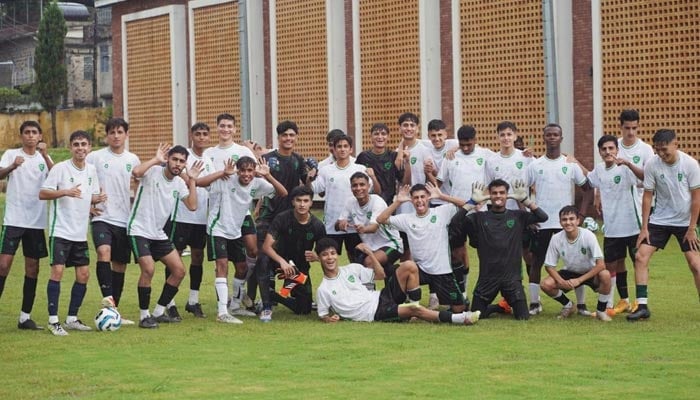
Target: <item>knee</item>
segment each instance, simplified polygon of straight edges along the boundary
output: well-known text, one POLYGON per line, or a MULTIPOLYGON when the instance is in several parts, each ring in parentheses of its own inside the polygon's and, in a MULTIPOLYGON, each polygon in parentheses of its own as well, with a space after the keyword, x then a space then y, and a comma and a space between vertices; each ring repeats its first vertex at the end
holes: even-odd
POLYGON ((554 282, 553 279, 549 278, 547 278, 540 283, 540 287, 543 291, 548 292, 552 291, 557 288, 554 282))
POLYGON ((89 269, 88 267, 83 267, 79 268, 76 268, 76 281, 79 283, 83 284, 87 284, 89 279, 90 274, 89 269))

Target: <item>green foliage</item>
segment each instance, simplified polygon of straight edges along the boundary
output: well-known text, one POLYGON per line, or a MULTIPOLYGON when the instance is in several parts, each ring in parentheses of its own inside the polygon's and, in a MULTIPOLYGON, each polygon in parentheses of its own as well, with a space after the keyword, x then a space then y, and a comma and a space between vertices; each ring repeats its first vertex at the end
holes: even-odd
POLYGON ((0 110, 5 109, 8 104, 18 103, 22 97, 22 94, 17 90, 12 88, 0 87, 0 110))

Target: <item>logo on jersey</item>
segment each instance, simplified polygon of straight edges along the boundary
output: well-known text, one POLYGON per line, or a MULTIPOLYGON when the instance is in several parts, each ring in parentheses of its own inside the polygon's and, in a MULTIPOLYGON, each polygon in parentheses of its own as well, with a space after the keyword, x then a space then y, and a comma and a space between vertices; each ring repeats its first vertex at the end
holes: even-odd
POLYGON ((584 255, 588 254, 587 253, 587 249, 585 248, 581 248, 581 253, 584 255))
POLYGON ((522 169, 523 165, 523 162, 521 161, 517 161, 515 164, 517 169, 522 169))
POLYGON ((539 171, 538 169, 538 174, 541 175, 543 174, 543 170, 541 168, 539 171))
POLYGON ((103 167, 106 169, 108 169, 109 168, 109 164, 107 163, 105 163, 103 167))
POLYGON ((91 186, 92 182, 92 177, 89 177, 88 180, 88 186, 91 186))
POLYGON ((480 157, 480 158, 477 159, 476 162, 480 167, 483 164, 484 160, 484 159, 480 157))
POLYGON ((172 193, 172 194, 175 199, 179 198, 179 192, 175 190, 172 193))
POLYGON ((233 155, 232 154, 231 159, 234 163, 238 161, 239 157, 239 155, 233 155))
POLYGON ((390 170, 393 164, 390 162, 386 162, 385 164, 384 162, 384 167, 386 171, 390 170))
POLYGON ((561 168, 563 169, 562 170, 563 174, 565 174, 566 176, 568 169, 569 168, 565 166, 561 168))
POLYGON ((255 197, 257 192, 257 189, 251 189, 250 194, 251 197, 255 197))
POLYGON ((367 212, 366 217, 369 220, 371 220, 372 216, 373 215, 371 211, 369 212, 367 212))
POLYGON ((665 175, 663 173, 661 174, 660 175, 660 179, 665 179, 665 175))
POLYGON ((512 219, 510 219, 506 221, 506 226, 510 229, 512 229, 515 224, 515 221, 512 219))
POLYGON ((334 182, 334 178, 332 176, 329 180, 330 182, 334 182))
POLYGON ((641 160, 640 156, 636 155, 632 157, 632 159, 635 164, 638 164, 641 160))
POLYGON ((495 167, 495 171, 498 172, 500 171, 500 167, 496 166, 498 167, 495 167))
POLYGON ((621 177, 618 175, 616 175, 613 180, 615 184, 619 184, 621 180, 621 177))
POLYGON ((411 157, 410 160, 410 164, 413 165, 416 163, 417 159, 416 157, 411 157))
POLYGON ((432 223, 436 223, 437 219, 437 217, 438 216, 435 215, 431 216, 430 221, 432 223))
POLYGON ((39 168, 41 172, 43 172, 45 168, 45 164, 41 163, 40 165, 39 163, 39 168))
POLYGON ((678 173, 678 176, 677 177, 679 182, 682 182, 683 177, 683 173, 678 173))
POLYGON ((132 169, 132 164, 128 163, 130 164, 126 164, 126 171, 130 173, 132 169))
POLYGON ((313 240, 314 236, 313 233, 309 232, 307 233, 306 234, 306 240, 309 241, 313 240))
POLYGON ((349 275, 348 277, 348 281, 352 282, 350 283, 355 283, 355 279, 354 275, 349 275))
POLYGON ((69 180, 69 182, 73 183, 74 182, 74 178, 72 176, 69 180))

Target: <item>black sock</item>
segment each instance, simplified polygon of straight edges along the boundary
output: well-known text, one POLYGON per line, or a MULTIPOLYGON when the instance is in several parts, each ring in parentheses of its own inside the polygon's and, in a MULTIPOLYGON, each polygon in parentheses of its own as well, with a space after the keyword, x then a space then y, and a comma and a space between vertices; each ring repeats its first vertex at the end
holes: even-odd
POLYGON ((564 306, 568 305, 570 302, 570 301, 566 295, 562 292, 562 293, 560 296, 553 298, 557 301, 564 306))
POLYGON ((627 283, 627 271, 622 271, 624 272, 617 272, 616 277, 616 285, 620 298, 624 299, 629 298, 628 288, 627 283))
POLYGON ((1 297, 4 290, 5 284, 7 277, 5 276, 0 276, 0 297, 1 297))
POLYGON ((189 269, 190 279, 190 290, 200 290, 203 274, 203 265, 196 265, 192 264, 189 269))
POLYGON ((162 306, 166 307, 178 292, 178 288, 167 283, 165 283, 163 289, 162 293, 157 303, 162 306))
POLYGON ((468 272, 462 262, 458 264, 453 264, 452 269, 453 269, 453 273, 459 289, 462 293, 466 292, 466 276, 468 272))
POLYGON ((449 311, 439 311, 438 317, 440 322, 447 323, 451 323, 452 321, 452 315, 453 313, 449 311))
POLYGON ((112 277, 111 266, 110 262, 98 261, 96 265, 96 273, 99 286, 103 297, 113 296, 112 285, 112 277))
POLYGON ((597 311, 605 312, 607 307, 607 302, 603 302, 599 301, 597 303, 597 311))
POLYGON ((68 314, 70 316, 77 316, 80 306, 81 306, 86 293, 86 284, 74 282, 71 292, 68 314))
POLYGON ((24 281, 23 291, 22 312, 29 314, 31 313, 35 299, 37 283, 37 279, 25 276, 24 281))
POLYGON ((116 306, 118 306, 123 290, 125 278, 125 272, 117 272, 112 270, 111 274, 112 284, 112 295, 116 306))
POLYGON ((54 315, 58 315, 58 306, 60 294, 60 281, 49 280, 47 286, 48 312, 49 316, 54 315))
POLYGON ((139 309, 142 310, 147 310, 149 309, 151 293, 151 287, 140 287, 140 285, 137 289, 138 293, 139 309))
POLYGON ((408 298, 411 302, 420 301, 420 300, 422 296, 422 291, 420 287, 419 287, 412 289, 408 290, 406 294, 407 294, 408 298))

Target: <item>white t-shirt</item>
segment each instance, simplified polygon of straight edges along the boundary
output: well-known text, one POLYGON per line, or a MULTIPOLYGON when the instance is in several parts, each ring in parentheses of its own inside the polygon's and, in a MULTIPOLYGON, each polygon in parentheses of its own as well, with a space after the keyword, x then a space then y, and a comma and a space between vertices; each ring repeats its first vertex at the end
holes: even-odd
MULTIPOLYGON (((411 170, 411 186, 418 184, 425 184, 426 180, 424 168, 424 161, 431 157, 431 150, 419 140, 417 140, 414 145, 414 146, 408 149, 409 153, 409 163, 411 170)), ((403 202, 397 210, 396 214, 414 213, 415 211, 411 202, 403 202)))
MULTIPOLYGON (((429 139, 421 139, 420 141, 424 146, 430 150, 430 158, 432 159, 436 172, 439 172, 447 151, 453 148, 458 147, 459 143, 457 139, 446 139, 442 148, 437 150, 429 139)), ((448 182, 444 182, 440 189, 442 192, 449 195, 450 193, 450 186, 448 182)), ((445 200, 436 199, 432 199, 430 204, 445 204, 445 200)))
POLYGON ((80 184, 81 197, 77 198, 65 196, 50 201, 49 216, 49 236, 77 242, 83 242, 87 240, 88 224, 92 199, 92 195, 97 195, 100 191, 98 175, 94 166, 86 163, 84 168, 80 169, 75 166, 71 159, 55 164, 50 171, 46 180, 42 185, 42 189, 59 190, 70 189, 80 184))
MULTIPOLYGON (((326 195, 324 205, 324 223, 327 234, 331 235, 335 234, 356 233, 355 229, 349 226, 347 232, 335 230, 335 224, 339 217, 348 199, 353 198, 351 187, 350 178, 355 172, 366 172, 366 166, 350 162, 346 167, 342 168, 335 163, 326 166, 320 169, 317 177, 312 183, 312 188, 315 193, 325 192, 326 195)), ((370 179, 370 191, 372 187, 372 182, 370 179)))
POLYGON ((241 157, 246 156, 250 157, 254 160, 257 160, 253 152, 249 148, 233 142, 230 146, 226 147, 217 146, 208 148, 204 151, 203 156, 211 161, 215 171, 219 171, 224 169, 225 161, 231 159, 235 164, 241 157))
POLYGON ((644 169, 644 190, 649 191, 655 190, 656 196, 656 203, 653 211, 648 222, 656 225, 663 225, 679 227, 688 227, 690 223, 691 199, 691 190, 700 188, 700 167, 697 161, 685 153, 678 151, 678 159, 675 164, 669 165, 662 161, 658 156, 654 156, 646 165, 644 169))
MULTIPOLYGON (((361 207, 359 203, 355 197, 348 200, 338 220, 346 220, 352 224, 367 225, 372 223, 377 224, 376 218, 381 212, 387 208, 387 204, 380 195, 370 194, 368 203, 361 207)), ((374 233, 360 233, 359 235, 363 242, 366 244, 374 251, 384 247, 389 247, 403 254, 403 243, 397 230, 388 225, 379 224, 378 230, 374 233)))
POLYGON ((96 208, 102 211, 102 214, 93 218, 93 222, 101 221, 124 228, 126 227, 131 207, 131 181, 133 168, 141 164, 136 155, 125 150, 120 154, 113 153, 109 148, 104 148, 88 154, 86 161, 96 168, 101 187, 103 191, 107 196, 108 200, 104 203, 97 204, 96 208))
MULTIPOLYGON (((521 150, 515 149, 513 153, 507 156, 500 152, 496 153, 487 160, 485 171, 485 179, 484 184, 488 185, 492 180, 499 179, 506 181, 510 186, 509 193, 512 193, 513 184, 517 179, 527 183, 527 169, 533 160, 533 157, 526 157, 521 150)), ((518 201, 511 199, 507 199, 506 208, 514 210, 519 209, 518 201)))
POLYGON ((449 250, 448 232, 447 228, 452 218, 457 213, 458 209, 454 204, 445 204, 429 210, 424 216, 419 216, 415 213, 409 214, 394 215, 389 218, 389 223, 399 230, 407 234, 412 257, 421 269, 428 274, 438 275, 447 274, 452 272, 450 261, 449 250))
POLYGON ((474 182, 485 182, 485 170, 487 161, 491 155, 491 151, 477 146, 469 155, 465 154, 461 151, 457 151, 453 160, 444 160, 437 177, 441 182, 449 184, 450 188, 450 195, 467 201, 471 198, 472 186, 474 182))
POLYGON ((627 237, 639 234, 641 223, 641 197, 637 189, 638 180, 632 171, 626 166, 614 165, 610 168, 606 168, 605 163, 599 163, 588 175, 588 179, 591 185, 600 191, 605 227, 604 236, 611 238, 627 237))
POLYGON ((569 242, 564 231, 560 231, 552 236, 546 255, 544 265, 551 267, 556 267, 560 259, 562 260, 564 265, 562 269, 581 274, 585 273, 592 269, 595 265, 597 260, 603 258, 603 254, 595 234, 588 230, 582 228, 578 228, 578 237, 573 242, 569 242))
POLYGON ((227 180, 219 179, 210 185, 209 199, 210 211, 207 223, 207 233, 211 236, 217 236, 232 240, 241 237, 241 227, 245 217, 248 213, 253 200, 274 195, 275 191, 273 185, 263 178, 256 177, 246 186, 242 186, 236 174, 227 180))
MULTIPOLYGON (((319 170, 323 167, 334 164, 336 160, 335 158, 332 154, 318 163, 318 170, 319 170)), ((352 156, 349 156, 351 163, 355 163, 356 158, 352 156)))
POLYGON ((374 271, 359 264, 351 264, 338 269, 338 275, 334 278, 324 277, 316 292, 317 304, 317 310, 319 317, 329 316, 331 307, 342 318, 356 321, 369 322, 373 321, 379 302, 380 291, 369 291, 363 284, 372 282, 374 278, 374 271))
MULTIPOLYGON (((199 225, 203 225, 207 224, 207 208, 209 193, 206 188, 197 187, 197 198, 198 202, 196 211, 191 211, 183 204, 179 202, 174 217, 176 222, 186 223, 199 225)), ((203 156, 199 158, 192 149, 188 149, 189 155, 187 161, 187 169, 191 168, 194 163, 198 161, 202 161, 204 165, 199 176, 200 178, 210 174, 215 171, 211 160, 203 156)))
MULTIPOLYGON (((627 147, 623 144, 623 138, 618 138, 618 157, 625 159, 631 162, 640 169, 643 169, 647 162, 655 156, 652 146, 637 138, 636 142, 631 146, 627 147)), ((641 197, 644 190, 640 182, 638 186, 638 191, 641 197)))
POLYGON ((7 181, 4 220, 4 226, 10 226, 34 229, 46 229, 46 202, 39 200, 38 194, 49 172, 46 162, 38 150, 32 155, 28 155, 20 148, 6 150, 0 160, 0 168, 6 168, 14 163, 16 156, 24 157, 24 163, 7 175, 7 181))
POLYGON ((561 229, 558 216, 561 209, 565 206, 574 204, 574 185, 583 186, 586 182, 586 178, 578 164, 566 162, 566 157, 562 155, 553 160, 544 156, 532 161, 528 168, 528 186, 536 185, 536 197, 537 205, 551 217, 546 222, 540 223, 540 229, 561 229))
POLYGON ((189 195, 189 190, 183 179, 176 175, 171 181, 165 177, 163 166, 153 166, 141 177, 130 215, 127 230, 129 236, 139 236, 151 240, 169 240, 163 229, 171 214, 179 201, 189 195))

